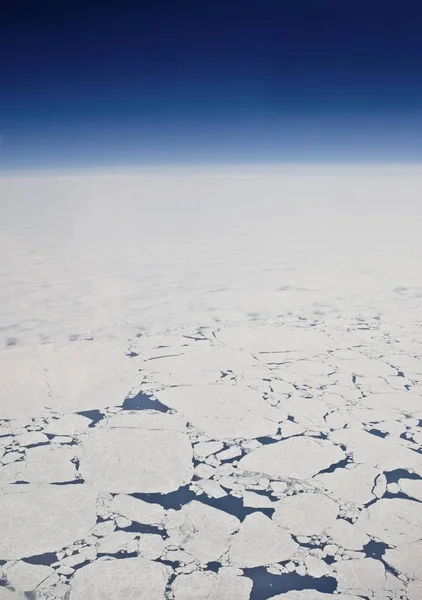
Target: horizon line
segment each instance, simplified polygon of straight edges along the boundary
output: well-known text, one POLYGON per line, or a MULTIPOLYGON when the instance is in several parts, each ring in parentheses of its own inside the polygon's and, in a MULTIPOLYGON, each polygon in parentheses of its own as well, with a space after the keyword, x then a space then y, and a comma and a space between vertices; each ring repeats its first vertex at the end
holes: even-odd
POLYGON ((62 166, 55 168, 41 168, 24 169, 17 167, 5 169, 0 168, 0 179, 29 179, 34 178, 38 179, 55 177, 62 178, 73 178, 94 176, 133 175, 166 174, 215 174, 240 172, 244 175, 263 172, 280 173, 288 171, 315 171, 322 172, 327 169, 352 171, 356 170, 373 171, 422 170, 422 161, 416 162, 386 161, 344 162, 311 161, 313 162, 248 163, 194 163, 139 165, 105 165, 68 167, 62 166))

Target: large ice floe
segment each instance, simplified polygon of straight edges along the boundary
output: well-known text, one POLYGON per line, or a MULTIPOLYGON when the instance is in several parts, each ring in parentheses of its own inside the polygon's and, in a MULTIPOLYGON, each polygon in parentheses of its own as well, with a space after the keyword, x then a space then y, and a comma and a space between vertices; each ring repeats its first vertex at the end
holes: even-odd
POLYGON ((415 169, 346 169, 319 171, 301 169, 281 171, 123 174, 0 179, 0 600, 422 600, 422 293, 420 228, 422 173, 415 169))

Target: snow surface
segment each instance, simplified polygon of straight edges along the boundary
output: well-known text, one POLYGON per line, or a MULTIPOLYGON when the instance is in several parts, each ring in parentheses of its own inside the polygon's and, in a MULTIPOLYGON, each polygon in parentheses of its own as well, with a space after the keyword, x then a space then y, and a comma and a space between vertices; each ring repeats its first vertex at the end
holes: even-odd
POLYGON ((124 600, 293 600, 358 599, 421 600, 422 592, 422 240, 422 171, 415 168, 326 168, 119 174, 0 178, 0 600, 124 600))

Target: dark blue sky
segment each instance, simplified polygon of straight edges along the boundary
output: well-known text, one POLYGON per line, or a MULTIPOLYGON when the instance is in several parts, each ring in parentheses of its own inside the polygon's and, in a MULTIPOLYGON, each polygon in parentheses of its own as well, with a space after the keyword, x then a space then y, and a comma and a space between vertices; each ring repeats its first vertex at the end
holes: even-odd
POLYGON ((419 162, 422 158, 422 3, 370 0, 214 0, 210 2, 179 0, 100 2, 91 1, 3 0, 0 16, 0 168, 177 163, 375 161, 419 162))

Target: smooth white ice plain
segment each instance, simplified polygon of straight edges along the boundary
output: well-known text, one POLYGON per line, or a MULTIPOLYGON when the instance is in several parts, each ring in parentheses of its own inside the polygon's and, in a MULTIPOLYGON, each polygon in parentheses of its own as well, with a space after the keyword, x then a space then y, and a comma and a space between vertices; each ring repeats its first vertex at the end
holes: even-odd
POLYGON ((0 181, 0 599, 67 600, 330 600, 420 600, 422 596, 422 208, 422 169, 407 167, 326 167, 277 168, 2 177, 0 181))

